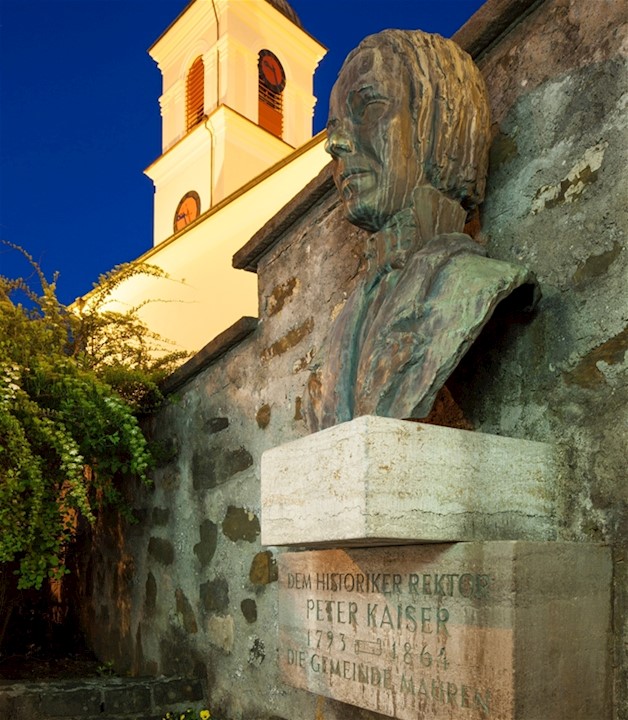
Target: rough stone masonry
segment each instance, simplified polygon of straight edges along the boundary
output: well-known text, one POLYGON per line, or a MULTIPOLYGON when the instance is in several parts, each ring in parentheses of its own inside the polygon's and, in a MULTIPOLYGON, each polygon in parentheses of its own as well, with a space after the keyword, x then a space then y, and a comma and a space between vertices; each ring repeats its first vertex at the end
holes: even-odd
MULTIPOLYGON (((467 426, 477 431, 566 447, 571 472, 555 485, 557 540, 610 544, 614 590, 612 676, 613 720, 628 718, 628 596, 626 464, 626 216, 625 7, 619 0, 490 0, 454 37, 472 54, 487 82, 493 121, 488 183, 477 236, 494 258, 527 266, 538 280, 543 295, 533 316, 487 326, 448 385, 467 426)), ((132 526, 118 518, 104 518, 81 560, 81 616, 92 645, 103 659, 114 660, 118 671, 136 674, 197 674, 207 679, 213 714, 233 720, 376 720, 377 714, 283 685, 278 671, 277 548, 260 545, 260 458, 263 451, 308 434, 303 410, 310 364, 320 349, 323 336, 366 270, 363 248, 367 232, 345 222, 328 175, 322 177, 279 214, 238 258, 239 265, 257 271, 260 297, 259 323, 244 321, 208 350, 172 392, 169 403, 150 423, 154 436, 170 447, 170 459, 154 472, 154 488, 128 488, 140 522, 132 526)))

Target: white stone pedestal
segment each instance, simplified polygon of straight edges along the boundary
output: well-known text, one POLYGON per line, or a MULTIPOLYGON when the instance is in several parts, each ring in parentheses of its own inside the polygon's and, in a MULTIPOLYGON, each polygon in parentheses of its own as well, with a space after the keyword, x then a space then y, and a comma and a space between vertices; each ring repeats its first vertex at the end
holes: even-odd
POLYGON ((327 546, 375 545, 420 542, 523 539, 541 540, 554 539, 553 492, 557 475, 562 472, 560 455, 554 445, 372 416, 364 416, 264 452, 261 467, 262 518, 261 539, 264 545, 327 546))

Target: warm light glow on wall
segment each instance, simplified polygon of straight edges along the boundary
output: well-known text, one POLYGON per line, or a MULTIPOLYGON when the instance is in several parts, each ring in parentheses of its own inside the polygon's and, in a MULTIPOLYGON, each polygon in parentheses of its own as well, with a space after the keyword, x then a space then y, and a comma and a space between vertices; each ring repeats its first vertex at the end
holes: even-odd
POLYGON ((117 288, 110 309, 126 310, 147 300, 153 300, 142 308, 140 314, 151 329, 186 350, 197 351, 243 316, 258 316, 257 276, 253 273, 232 268, 232 256, 330 161, 324 150, 323 135, 317 137, 305 151, 295 152, 291 160, 274 171, 264 175, 241 195, 237 193, 215 212, 211 211, 187 229, 159 244, 138 260, 160 266, 171 278, 134 277, 117 288))

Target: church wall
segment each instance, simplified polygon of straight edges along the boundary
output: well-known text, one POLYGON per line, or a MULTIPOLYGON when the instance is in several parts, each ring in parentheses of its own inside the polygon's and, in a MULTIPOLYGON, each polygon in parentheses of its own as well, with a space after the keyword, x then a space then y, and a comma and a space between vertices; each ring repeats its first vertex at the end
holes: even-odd
MULTIPOLYGON (((180 184, 178 193, 172 192, 173 202, 162 224, 169 223, 170 235, 138 260, 160 267, 168 274, 168 278, 138 276, 120 285, 113 296, 109 309, 125 309, 140 305, 148 298, 152 301, 140 308, 139 315, 152 330, 190 353, 197 351, 244 315, 256 317, 258 304, 257 278, 254 273, 235 271, 230 264, 232 256, 264 222, 272 217, 295 191, 313 178, 328 161, 321 137, 317 136, 299 151, 291 155, 281 166, 259 176, 233 196, 222 206, 210 210, 195 223, 181 232, 173 240, 172 230, 176 204, 183 193, 194 188, 192 184, 180 184)), ((201 192, 201 211, 205 213, 207 207, 201 192)))
POLYGON ((173 221, 178 204, 185 193, 193 190, 199 194, 201 213, 207 211, 213 204, 212 192, 213 178, 209 176, 207 168, 212 167, 212 140, 210 131, 205 125, 201 125, 194 130, 189 142, 190 147, 185 156, 173 156, 170 162, 162 164, 159 168, 159 175, 155 187, 154 212, 154 244, 157 245, 174 234, 173 221))
MULTIPOLYGON (((626 543, 628 524, 625 459, 626 435, 626 209, 625 113, 620 113, 626 74, 620 55, 621 2, 606 1, 544 0, 476 59, 488 83, 495 117, 488 190, 479 238, 491 256, 524 264, 537 274, 543 296, 533 317, 489 327, 451 380, 451 392, 476 431, 561 444, 567 450, 571 472, 557 489, 557 540, 609 543, 613 548, 615 645, 608 657, 614 670, 614 720, 628 719, 628 642, 626 543)), ((151 434, 167 449, 150 488, 127 488, 140 522, 132 526, 114 517, 104 518, 95 530, 92 552, 81 559, 82 619, 94 648, 104 661, 113 660, 118 672, 206 676, 213 715, 230 720, 373 720, 380 716, 282 685, 277 674, 277 556, 282 550, 260 546, 260 456, 264 450, 309 433, 302 413, 310 363, 327 329, 365 267, 361 251, 366 234, 346 222, 332 190, 309 207, 258 262, 260 321, 255 331, 171 394, 166 405, 149 423, 151 434)))

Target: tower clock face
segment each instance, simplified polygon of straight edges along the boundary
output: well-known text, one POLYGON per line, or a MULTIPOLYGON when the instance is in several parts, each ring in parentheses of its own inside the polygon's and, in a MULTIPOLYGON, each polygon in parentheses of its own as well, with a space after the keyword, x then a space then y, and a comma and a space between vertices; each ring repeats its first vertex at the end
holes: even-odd
POLYGON ((280 61, 270 50, 262 49, 259 54, 258 67, 260 80, 271 90, 276 93, 281 93, 285 87, 286 82, 285 73, 280 61))
POLYGON ((200 199, 198 194, 194 191, 190 191, 182 197, 177 207, 174 218, 174 233, 178 232, 194 221, 200 214, 200 199))

